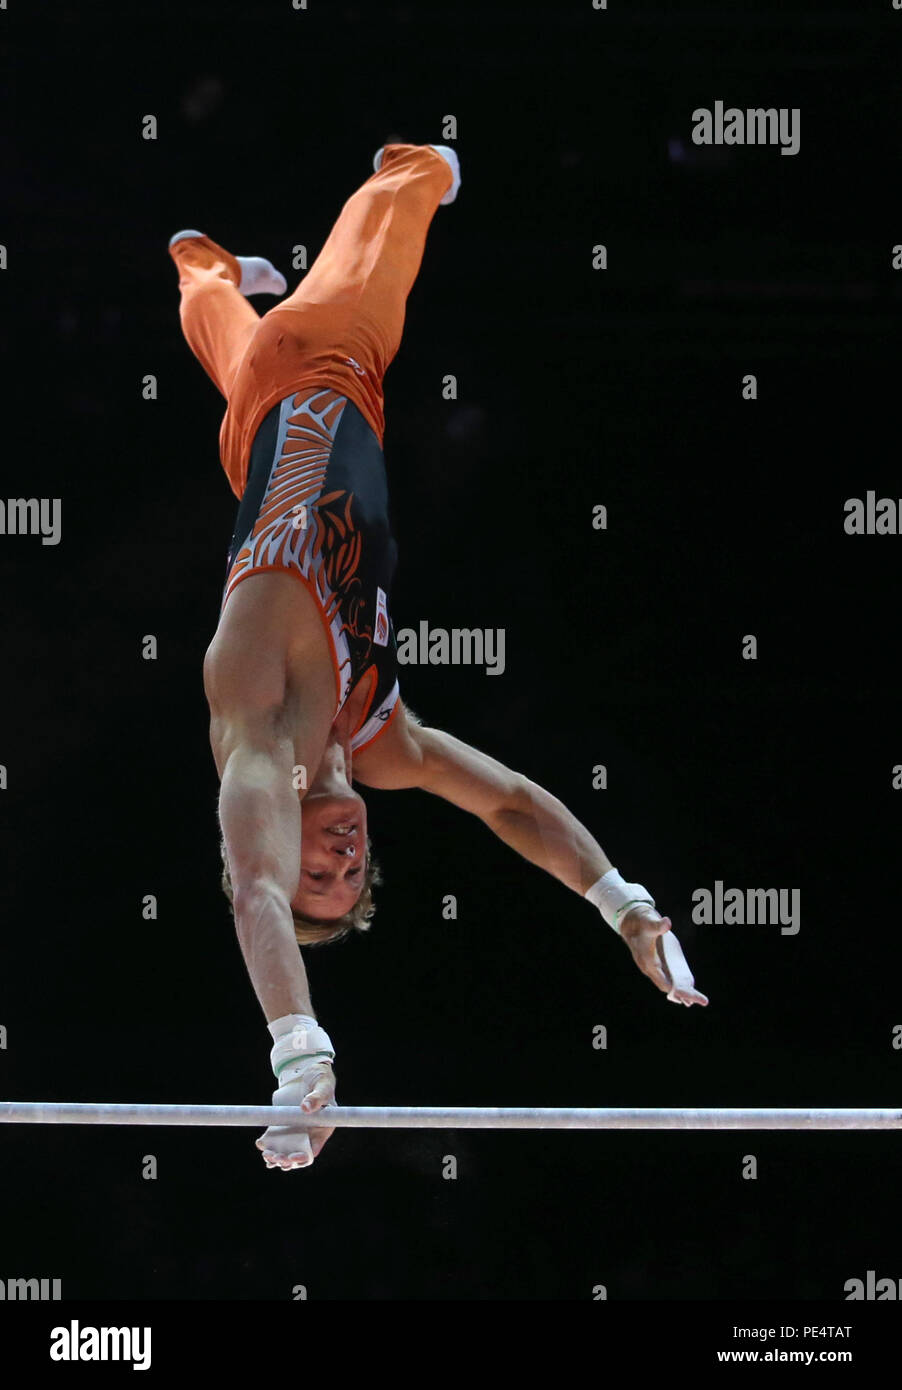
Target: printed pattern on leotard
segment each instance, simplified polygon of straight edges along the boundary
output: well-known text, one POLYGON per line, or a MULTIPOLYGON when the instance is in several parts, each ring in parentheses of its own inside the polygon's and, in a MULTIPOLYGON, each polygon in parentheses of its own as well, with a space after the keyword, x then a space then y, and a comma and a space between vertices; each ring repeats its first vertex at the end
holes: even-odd
MULTIPOLYGON (((394 563, 394 544, 379 505, 368 507, 366 493, 373 480, 361 470, 375 467, 371 455, 363 455, 357 469, 362 497, 352 487, 331 485, 353 479, 356 460, 352 448, 350 459, 335 460, 334 446, 343 414, 349 409, 348 427, 369 432, 346 398, 333 389, 289 395, 279 405, 271 467, 254 524, 233 555, 223 595, 223 607, 239 582, 252 574, 277 568, 296 572, 308 586, 323 615, 333 647, 340 689, 339 710, 360 678, 368 675, 370 688, 363 722, 356 731, 351 745, 357 750, 376 736, 392 714, 400 694, 396 674, 396 650, 387 597, 394 563)), ((363 444, 376 447, 381 468, 379 446, 364 433, 363 444)))

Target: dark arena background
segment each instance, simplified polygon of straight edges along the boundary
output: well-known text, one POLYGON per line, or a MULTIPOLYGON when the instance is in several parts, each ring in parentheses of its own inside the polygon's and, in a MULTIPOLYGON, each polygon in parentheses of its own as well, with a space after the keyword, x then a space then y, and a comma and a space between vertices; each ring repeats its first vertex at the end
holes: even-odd
MULTIPOLYGON (((434 218, 399 353, 386 378, 386 452, 400 562, 392 603, 395 627, 504 629, 504 673, 463 665, 401 667, 401 694, 417 713, 553 791, 672 918, 709 1008, 676 1009, 648 983, 593 907, 501 844, 478 820, 420 792, 365 792, 383 883, 370 933, 305 953, 316 1013, 335 1041, 339 1102, 349 1105, 896 1107, 902 1094, 898 949, 900 743, 898 709, 900 183, 902 11, 889 0, 841 4, 449 3, 43 4, 12 0, 0 10, 4 81, 4 497, 60 498, 60 536, 1 535, 3 822, 0 1093, 3 1099, 269 1104, 269 1040, 218 884, 217 793, 201 667, 216 621, 236 505, 217 459, 222 400, 182 340, 169 235, 196 226, 239 253, 269 256, 294 286, 293 248, 313 257, 385 140, 454 145, 462 163, 461 195, 434 218), (717 103, 799 111, 799 149, 694 144, 693 112, 717 103), (694 924, 693 894, 717 884, 799 892, 800 926, 694 924), (849 502, 874 494, 878 534, 849 531, 849 502)), ((248 1129, 4 1125, 0 1131, 1 1325, 17 1322, 10 1280, 60 1279, 63 1299, 44 1318, 116 1321, 115 1301, 532 1301, 780 1303, 780 1323, 850 1324, 849 1280, 902 1280, 900 1133, 337 1131, 309 1172, 267 1172, 248 1129)))

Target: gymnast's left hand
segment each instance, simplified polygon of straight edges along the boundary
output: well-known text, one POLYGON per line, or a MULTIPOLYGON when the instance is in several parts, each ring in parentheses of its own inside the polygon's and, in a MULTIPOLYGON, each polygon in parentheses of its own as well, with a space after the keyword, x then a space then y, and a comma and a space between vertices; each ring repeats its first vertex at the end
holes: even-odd
MULTIPOLYGON (((271 1125, 256 1142, 268 1168, 280 1168, 285 1171, 311 1166, 325 1144, 334 1132, 334 1128, 320 1127, 307 1129, 304 1125, 271 1125)), ((327 1061, 318 1060, 309 1064, 300 1077, 281 1087, 273 1093, 272 1104, 299 1107, 308 1114, 335 1103, 335 1079, 331 1064, 327 1061)))
POLYGON ((639 904, 625 915, 620 926, 620 935, 628 947, 639 970, 650 979, 657 988, 677 1002, 690 1006, 694 1004, 706 1006, 709 1000, 693 985, 676 989, 659 950, 659 939, 673 927, 670 917, 663 917, 649 904, 639 904))

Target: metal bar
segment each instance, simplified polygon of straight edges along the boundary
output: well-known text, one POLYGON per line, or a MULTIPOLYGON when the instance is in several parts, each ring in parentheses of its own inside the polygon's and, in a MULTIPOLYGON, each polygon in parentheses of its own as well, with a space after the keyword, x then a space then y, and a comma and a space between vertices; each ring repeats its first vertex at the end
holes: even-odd
POLYGON ((831 1109, 615 1108, 593 1109, 428 1107, 329 1107, 310 1115, 293 1107, 175 1104, 105 1104, 50 1102, 0 1102, 0 1122, 12 1123, 264 1126, 275 1124, 314 1127, 430 1129, 680 1129, 799 1130, 902 1129, 902 1109, 831 1109))

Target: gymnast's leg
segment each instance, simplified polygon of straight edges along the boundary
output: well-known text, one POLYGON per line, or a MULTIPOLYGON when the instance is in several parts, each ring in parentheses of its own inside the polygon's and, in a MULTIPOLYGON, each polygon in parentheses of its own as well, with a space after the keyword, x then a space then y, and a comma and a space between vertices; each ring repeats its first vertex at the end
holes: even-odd
POLYGON ((270 310, 264 318, 273 330, 293 336, 309 358, 324 348, 344 348, 353 358, 358 373, 369 375, 381 400, 381 378, 400 347, 407 299, 422 262, 429 225, 439 205, 454 198, 461 179, 455 151, 438 146, 388 145, 377 153, 378 169, 348 198, 315 262, 291 296, 270 310))
POLYGON ((245 297, 251 293, 284 293, 287 283, 268 261, 255 257, 236 257, 201 233, 190 230, 176 233, 170 242, 169 251, 179 271, 180 317, 184 335, 191 349, 224 397, 228 400, 237 370, 249 342, 260 323, 260 317, 245 297))

